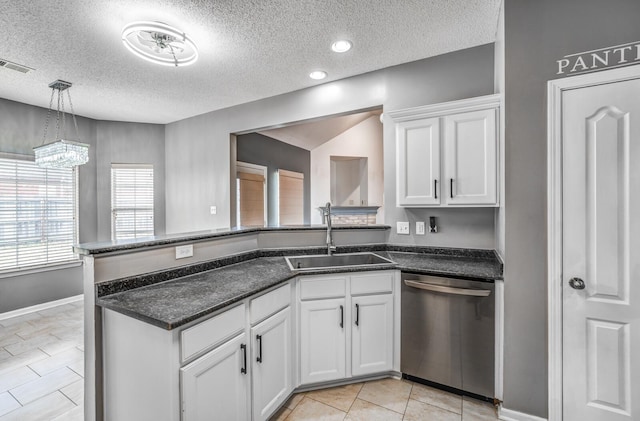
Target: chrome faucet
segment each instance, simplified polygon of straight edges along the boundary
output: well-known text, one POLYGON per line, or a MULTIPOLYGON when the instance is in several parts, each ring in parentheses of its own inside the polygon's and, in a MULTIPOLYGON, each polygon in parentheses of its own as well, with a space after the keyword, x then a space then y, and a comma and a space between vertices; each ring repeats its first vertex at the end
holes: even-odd
POLYGON ((327 246, 327 254, 332 256, 332 253, 336 251, 336 247, 334 244, 332 236, 331 210, 331 203, 328 201, 323 212, 323 218, 326 222, 327 226, 326 242, 327 246))

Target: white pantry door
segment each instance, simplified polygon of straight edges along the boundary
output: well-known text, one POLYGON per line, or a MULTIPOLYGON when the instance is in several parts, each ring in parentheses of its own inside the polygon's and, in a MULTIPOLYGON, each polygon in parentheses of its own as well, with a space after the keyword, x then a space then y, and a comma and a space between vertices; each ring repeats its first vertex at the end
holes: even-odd
POLYGON ((563 421, 640 421, 640 78, 617 82, 567 90, 562 95, 563 258, 563 326, 563 421))

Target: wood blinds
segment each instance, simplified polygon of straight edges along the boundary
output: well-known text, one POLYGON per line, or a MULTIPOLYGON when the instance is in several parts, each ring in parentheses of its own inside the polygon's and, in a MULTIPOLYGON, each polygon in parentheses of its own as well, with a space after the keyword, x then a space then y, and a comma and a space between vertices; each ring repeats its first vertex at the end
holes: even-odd
POLYGON ((265 214, 264 189, 265 178, 261 175, 238 171, 237 176, 239 180, 240 225, 245 226, 263 226, 265 222, 264 218, 265 214))
POLYGON ((303 224, 304 192, 303 188, 304 178, 304 174, 280 169, 279 172, 279 225, 299 225, 303 224))

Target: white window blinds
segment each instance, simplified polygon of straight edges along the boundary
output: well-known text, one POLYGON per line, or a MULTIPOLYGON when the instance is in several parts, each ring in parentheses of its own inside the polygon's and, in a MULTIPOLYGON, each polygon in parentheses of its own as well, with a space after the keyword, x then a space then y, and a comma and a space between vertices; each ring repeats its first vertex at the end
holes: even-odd
POLYGON ((76 208, 77 194, 75 169, 64 169, 42 168, 30 161, 0 158, 0 270, 13 270, 62 262, 78 259, 71 249, 77 238, 76 208))
POLYGON ((116 240, 140 238, 154 235, 154 221, 153 166, 141 164, 112 164, 111 174, 112 180, 112 239, 116 240))

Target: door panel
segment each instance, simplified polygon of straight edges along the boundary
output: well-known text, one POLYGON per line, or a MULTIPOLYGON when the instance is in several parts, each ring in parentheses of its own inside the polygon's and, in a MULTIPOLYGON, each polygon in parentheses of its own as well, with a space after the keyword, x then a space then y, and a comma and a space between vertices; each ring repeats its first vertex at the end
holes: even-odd
POLYGON ((352 318, 352 375, 356 376, 392 370, 393 356, 393 294, 385 294, 359 297, 352 298, 352 310, 354 314, 352 318))
POLYGON ((309 301, 303 301, 300 306, 300 336, 301 383, 305 384, 340 379, 346 377, 346 337, 345 330, 348 326, 347 313, 345 306, 345 298, 336 299, 309 301))
POLYGON ((266 420, 284 401, 293 389, 291 379, 291 366, 292 362, 291 347, 291 308, 287 307, 251 329, 251 335, 253 339, 252 351, 253 379, 253 421, 266 420))
POLYGON ((457 114, 444 117, 445 125, 444 145, 446 160, 443 194, 448 204, 457 205, 489 205, 497 203, 497 161, 496 113, 495 109, 484 110, 457 114))
POLYGON ((251 418, 248 409, 250 404, 248 386, 248 374, 241 369, 246 367, 246 348, 240 347, 246 345, 246 334, 242 334, 213 350, 186 366, 180 369, 182 421, 190 421, 209 420, 214 418, 228 420, 247 420, 251 418))
POLYGON ((440 128, 439 118, 430 118, 405 122, 397 124, 397 158, 398 172, 397 199, 399 205, 415 205, 440 204, 440 188, 439 184, 440 174, 440 128))
POLYGON ((629 234, 629 115, 614 106, 604 106, 586 120, 587 180, 586 203, 587 213, 587 236, 586 240, 587 256, 587 278, 591 280, 591 287, 588 292, 589 296, 607 300, 626 301, 629 277, 628 256, 629 234))
POLYGON ((640 222, 631 216, 640 214, 640 165, 630 165, 640 161, 640 144, 637 137, 640 132, 640 79, 564 91, 562 96, 563 182, 563 411, 564 421, 628 421, 640 418, 640 399, 630 399, 640 394, 640 365, 637 357, 640 353, 640 292, 634 285, 640 282, 640 222), (569 282, 573 277, 584 280, 584 289, 574 289, 569 282))

